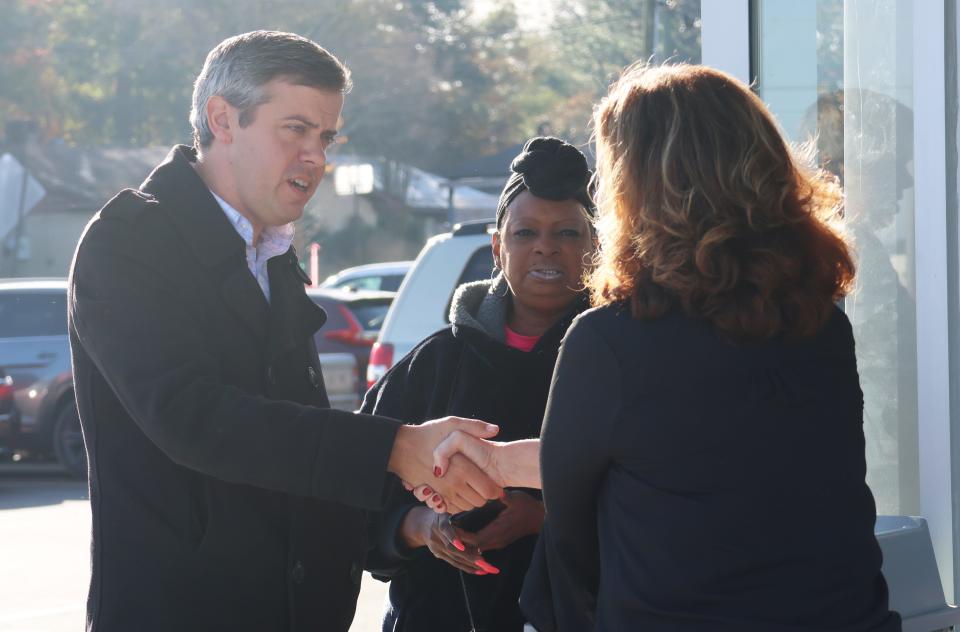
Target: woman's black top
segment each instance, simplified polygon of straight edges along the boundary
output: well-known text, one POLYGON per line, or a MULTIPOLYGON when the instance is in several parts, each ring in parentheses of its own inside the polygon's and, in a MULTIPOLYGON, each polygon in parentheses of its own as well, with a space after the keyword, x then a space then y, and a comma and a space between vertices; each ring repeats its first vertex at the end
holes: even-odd
MULTIPOLYGON (((499 424, 498 439, 506 441, 538 437, 560 342, 573 317, 586 307, 585 299, 576 301, 569 313, 544 334, 530 353, 508 347, 503 340, 509 301, 506 284, 500 276, 496 282, 485 281, 460 287, 451 306, 451 327, 431 335, 394 366, 366 396, 362 410, 416 423, 449 415, 476 418, 499 424)), ((467 632, 472 626, 467 601, 477 632, 521 632, 524 622, 518 603, 521 587, 534 550, 537 536, 527 536, 500 550, 484 551, 484 558, 502 571, 497 575, 475 576, 461 572, 435 557, 425 548, 406 551, 398 539, 398 531, 408 510, 421 504, 398 485, 385 510, 375 515, 371 525, 371 548, 366 566, 379 579, 390 580, 389 603, 382 629, 386 632, 467 632)), ((528 491, 539 499, 539 493, 528 491)))
POLYGON ((542 432, 541 461, 547 520, 520 604, 538 630, 677 632, 730 632, 899 631, 900 617, 888 610, 886 584, 880 572, 882 555, 874 536, 875 504, 866 484, 862 406, 851 325, 838 308, 818 336, 738 345, 719 337, 711 326, 674 310, 657 320, 637 321, 624 306, 610 306, 585 312, 571 327, 561 349, 542 432))

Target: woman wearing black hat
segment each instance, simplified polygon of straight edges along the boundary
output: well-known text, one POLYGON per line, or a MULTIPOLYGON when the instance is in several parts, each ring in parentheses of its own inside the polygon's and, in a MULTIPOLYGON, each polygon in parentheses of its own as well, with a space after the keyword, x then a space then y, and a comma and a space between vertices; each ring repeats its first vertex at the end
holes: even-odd
MULTIPOLYGON (((501 440, 537 438, 560 341, 573 318, 588 306, 581 279, 595 245, 590 220, 594 207, 588 191, 590 174, 583 154, 573 146, 554 138, 533 138, 511 165, 512 173, 501 195, 492 242, 496 275, 490 280, 463 285, 455 292, 450 311, 451 326, 428 337, 409 353, 367 394, 362 410, 415 423, 452 414, 497 421, 501 440)), ((540 494, 528 489, 508 489, 503 499, 473 512, 453 516, 435 513, 399 487, 392 503, 374 520, 374 546, 367 563, 376 576, 391 580, 389 607, 383 623, 383 631, 518 631, 524 627, 517 601, 544 515, 540 494)))

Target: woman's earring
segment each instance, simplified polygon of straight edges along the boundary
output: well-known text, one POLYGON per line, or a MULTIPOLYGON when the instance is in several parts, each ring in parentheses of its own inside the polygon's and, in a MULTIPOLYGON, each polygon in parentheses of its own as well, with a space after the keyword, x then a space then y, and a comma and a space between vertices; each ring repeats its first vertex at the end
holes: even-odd
POLYGON ((493 261, 493 266, 491 274, 491 279, 496 278, 496 276, 502 272, 502 267, 500 262, 498 258, 494 256, 493 261))

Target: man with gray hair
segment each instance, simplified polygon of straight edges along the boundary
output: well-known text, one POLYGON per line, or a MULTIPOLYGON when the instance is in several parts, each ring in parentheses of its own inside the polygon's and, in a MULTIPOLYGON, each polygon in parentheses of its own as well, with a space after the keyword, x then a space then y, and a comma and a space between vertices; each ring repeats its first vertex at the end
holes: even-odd
POLYGON ((470 462, 460 458, 441 479, 434 477, 431 449, 454 429, 491 437, 497 428, 475 420, 448 418, 417 427, 381 417, 330 410, 312 337, 326 316, 304 293, 305 278, 292 248, 293 226, 320 182, 351 77, 342 63, 316 43, 293 34, 259 31, 226 39, 210 53, 195 85, 192 112, 194 147, 177 146, 137 190, 123 190, 92 219, 80 241, 71 270, 69 320, 77 400, 87 449, 93 526, 92 575, 87 612, 88 631, 348 630, 354 612, 365 551, 365 509, 377 509, 396 488, 394 475, 412 484, 432 486, 454 511, 479 506, 502 491, 470 462))

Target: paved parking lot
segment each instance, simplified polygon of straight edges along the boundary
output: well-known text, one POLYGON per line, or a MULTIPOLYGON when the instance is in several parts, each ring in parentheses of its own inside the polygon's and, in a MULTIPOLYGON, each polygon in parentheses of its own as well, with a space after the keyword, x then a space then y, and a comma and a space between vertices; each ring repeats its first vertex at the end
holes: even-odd
MULTIPOLYGON (((90 516, 86 485, 65 477, 56 466, 44 464, 0 464, 0 632, 78 632, 84 629, 84 606, 89 578, 89 540, 90 516)), ((357 615, 350 632, 377 632, 386 585, 365 575, 357 615)))

